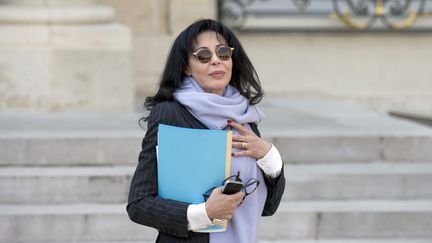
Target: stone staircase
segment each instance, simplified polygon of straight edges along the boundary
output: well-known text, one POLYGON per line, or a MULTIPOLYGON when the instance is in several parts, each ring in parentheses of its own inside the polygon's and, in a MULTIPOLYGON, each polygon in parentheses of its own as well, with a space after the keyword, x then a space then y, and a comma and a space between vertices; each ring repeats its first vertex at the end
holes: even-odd
MULTIPOLYGON (((272 217, 263 217, 260 233, 261 242, 268 243, 290 242, 295 243, 421 243, 432 242, 432 151, 432 129, 379 114, 366 111, 354 106, 328 101, 308 99, 291 99, 273 97, 266 100, 261 107, 269 115, 261 127, 262 134, 277 146, 284 160, 287 183, 283 201, 277 213, 272 217)), ((125 210, 130 179, 134 170, 144 131, 137 126, 137 114, 0 114, 0 242, 112 242, 154 242, 156 230, 133 223, 129 220, 125 210)))

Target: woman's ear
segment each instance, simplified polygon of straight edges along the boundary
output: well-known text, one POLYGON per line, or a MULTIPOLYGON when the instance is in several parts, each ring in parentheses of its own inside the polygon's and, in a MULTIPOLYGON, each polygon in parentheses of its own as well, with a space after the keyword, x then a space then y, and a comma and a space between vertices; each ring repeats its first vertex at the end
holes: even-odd
POLYGON ((191 72, 189 66, 188 66, 184 69, 184 73, 189 76, 191 76, 191 72))

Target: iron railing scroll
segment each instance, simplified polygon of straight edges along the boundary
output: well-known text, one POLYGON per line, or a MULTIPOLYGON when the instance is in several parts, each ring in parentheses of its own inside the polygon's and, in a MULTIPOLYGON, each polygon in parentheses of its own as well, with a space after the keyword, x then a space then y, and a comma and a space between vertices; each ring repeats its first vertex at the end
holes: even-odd
POLYGON ((276 28, 297 29, 346 30, 379 30, 390 31, 413 30, 421 30, 432 31, 432 0, 218 0, 219 19, 229 26, 239 30, 256 29, 265 28, 269 29, 276 28), (282 22, 286 23, 284 28, 282 22))

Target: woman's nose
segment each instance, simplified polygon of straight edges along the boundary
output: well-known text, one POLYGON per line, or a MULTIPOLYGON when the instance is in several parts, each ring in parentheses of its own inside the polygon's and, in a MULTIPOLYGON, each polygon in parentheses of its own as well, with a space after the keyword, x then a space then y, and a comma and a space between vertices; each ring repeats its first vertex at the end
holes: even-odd
POLYGON ((211 64, 213 65, 218 64, 222 63, 221 62, 220 58, 215 54, 217 53, 213 53, 211 59, 211 64))

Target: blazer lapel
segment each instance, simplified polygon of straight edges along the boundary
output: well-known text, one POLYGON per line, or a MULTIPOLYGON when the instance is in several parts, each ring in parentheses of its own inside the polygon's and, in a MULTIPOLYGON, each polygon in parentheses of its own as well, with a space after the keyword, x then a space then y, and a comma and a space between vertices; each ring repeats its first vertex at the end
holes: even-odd
POLYGON ((179 110, 184 119, 188 124, 191 128, 204 129, 208 129, 208 127, 207 127, 197 119, 181 104, 176 100, 174 100, 174 102, 179 108, 179 110))

